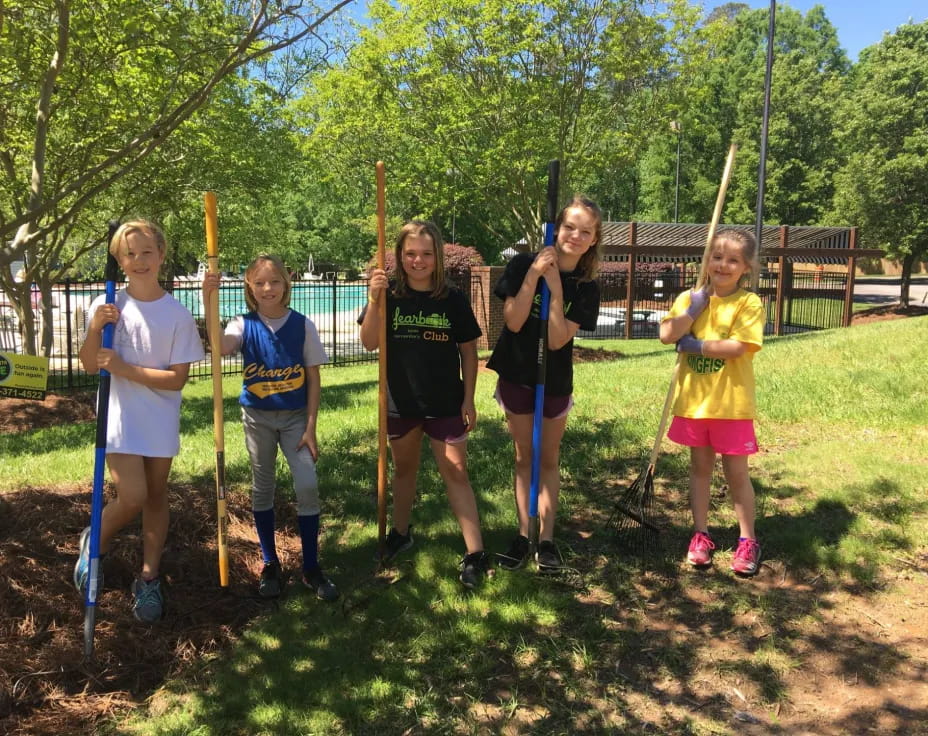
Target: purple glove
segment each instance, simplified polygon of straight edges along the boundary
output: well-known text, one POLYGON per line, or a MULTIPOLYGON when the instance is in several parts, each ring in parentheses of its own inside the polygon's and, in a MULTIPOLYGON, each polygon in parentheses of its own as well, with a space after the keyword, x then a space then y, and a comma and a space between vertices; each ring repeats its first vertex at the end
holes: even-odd
POLYGON ((680 353, 687 353, 702 354, 703 341, 697 338, 692 333, 688 333, 676 342, 676 350, 680 353))
POLYGON ((695 321, 705 309, 709 301, 709 290, 708 286, 703 286, 700 290, 690 289, 690 304, 685 313, 695 321))

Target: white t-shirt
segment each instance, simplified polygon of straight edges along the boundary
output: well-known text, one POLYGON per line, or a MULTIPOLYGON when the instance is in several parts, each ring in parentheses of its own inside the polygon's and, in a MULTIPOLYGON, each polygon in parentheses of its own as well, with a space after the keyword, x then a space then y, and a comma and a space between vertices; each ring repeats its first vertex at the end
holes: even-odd
MULTIPOLYGON (((175 364, 190 363, 204 358, 203 346, 192 314, 169 293, 154 301, 148 302, 133 299, 124 289, 117 292, 115 302, 120 311, 120 318, 115 324, 113 348, 124 362, 148 368, 166 369, 175 364)), ((107 428, 107 452, 140 455, 146 457, 175 457, 179 451, 179 422, 181 391, 151 388, 115 375, 111 379, 107 428)), ((89 326, 95 310, 106 301, 102 294, 91 303, 87 321, 89 326)))
MULTIPOLYGON (((314 323, 306 316, 305 321, 305 337, 303 351, 303 362, 306 367, 310 367, 328 363, 328 358, 314 323)), ((244 320, 243 315, 237 315, 231 319, 225 328, 224 335, 235 338, 235 350, 240 351, 242 346, 244 327, 244 320)), ((289 308, 281 318, 269 318, 257 313, 262 322, 275 334, 284 325, 291 315, 289 308)))

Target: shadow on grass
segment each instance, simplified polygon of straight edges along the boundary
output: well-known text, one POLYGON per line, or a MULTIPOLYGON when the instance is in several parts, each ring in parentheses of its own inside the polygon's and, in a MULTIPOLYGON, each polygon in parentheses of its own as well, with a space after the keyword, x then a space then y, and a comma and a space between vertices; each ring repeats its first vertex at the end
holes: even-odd
MULTIPOLYGON (((639 472, 648 441, 632 422, 574 421, 565 438, 561 537, 575 576, 553 580, 529 571, 501 571, 474 595, 463 591, 455 578, 463 544, 432 461, 423 461, 415 516, 416 546, 389 571, 375 572, 376 439, 367 427, 347 427, 332 435, 319 464, 323 510, 322 562, 343 593, 339 603, 325 604, 294 583, 281 602, 259 601, 253 595, 260 562, 251 526, 245 462, 228 469, 241 483, 230 494, 231 591, 222 593, 216 583, 215 496, 208 472, 172 487, 173 522, 163 569, 171 584, 169 615, 153 628, 132 622, 125 589, 140 561, 137 526, 122 532, 104 567, 106 578, 98 625, 98 665, 79 670, 81 605, 69 583, 78 533, 89 513, 86 493, 24 489, 4 496, 0 519, 4 611, 0 727, 11 732, 27 721, 34 733, 88 732, 114 703, 125 710, 157 691, 144 731, 163 733, 335 733, 374 734, 476 732, 551 733, 688 733, 704 726, 724 730, 742 706, 731 697, 732 687, 742 687, 760 708, 798 698, 792 663, 818 652, 836 658, 842 669, 878 686, 906 665, 906 651, 845 621, 822 623, 823 596, 856 568, 835 551, 852 533, 858 514, 841 501, 818 499, 809 509, 765 515, 759 522, 772 561, 753 582, 734 579, 726 569, 723 549, 713 569, 694 573, 675 561, 648 566, 619 553, 603 526, 621 484, 639 472), (839 573, 811 582, 804 578, 824 571, 839 573), (166 707, 171 719, 156 717, 166 707)), ((511 442, 499 418, 483 417, 474 432, 469 460, 490 550, 504 545, 513 530, 511 442)), ((686 454, 667 454, 658 462, 659 485, 655 508, 672 549, 684 548, 689 526, 685 503, 686 454)), ((300 558, 293 501, 285 491, 278 497, 279 545, 286 570, 298 571, 300 558)), ((886 481, 874 481, 872 514, 887 523, 904 518, 908 502, 886 481)), ((925 713, 896 705, 889 728, 915 727, 925 713)), ((860 708, 859 721, 886 726, 885 716, 860 708)), ((190 406, 193 423, 211 402, 190 406)), ((794 712, 788 724, 817 725, 794 712)), ((350 402, 352 387, 336 400, 350 402)))

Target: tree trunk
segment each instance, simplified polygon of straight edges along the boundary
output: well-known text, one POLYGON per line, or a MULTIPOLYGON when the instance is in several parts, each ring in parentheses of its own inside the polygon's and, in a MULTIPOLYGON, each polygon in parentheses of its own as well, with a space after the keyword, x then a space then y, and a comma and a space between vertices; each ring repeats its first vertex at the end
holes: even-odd
POLYGON ((21 348, 22 353, 28 355, 36 355, 35 322, 34 311, 32 307, 32 300, 31 287, 27 281, 17 287, 11 296, 14 309, 17 315, 19 326, 19 331, 22 343, 21 348))
POLYGON ((902 268, 900 284, 900 305, 907 308, 909 304, 909 299, 911 276, 913 266, 915 259, 915 253, 909 253, 904 256, 902 263, 902 268))
POLYGON ((51 357, 53 348, 55 319, 54 306, 52 299, 52 289, 51 282, 43 279, 39 284, 41 296, 41 304, 40 306, 42 318, 41 341, 41 354, 46 357, 51 357))

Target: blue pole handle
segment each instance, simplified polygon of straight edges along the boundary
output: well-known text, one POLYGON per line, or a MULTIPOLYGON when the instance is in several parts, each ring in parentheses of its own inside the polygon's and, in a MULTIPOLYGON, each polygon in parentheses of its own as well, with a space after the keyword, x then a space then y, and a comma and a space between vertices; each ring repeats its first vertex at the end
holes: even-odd
MULTIPOLYGON (((534 397, 531 476, 529 500, 530 542, 536 545, 538 533, 538 499, 540 487, 540 469, 543 428, 543 410, 545 390, 547 335, 550 300, 550 291, 546 282, 542 280, 540 292, 538 353, 537 358, 538 371, 534 397)), ((559 180, 559 160, 549 162, 544 241, 545 248, 555 244, 555 225, 559 180)))

